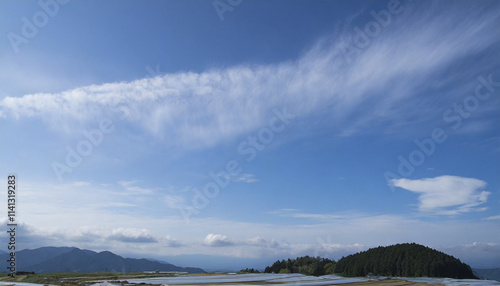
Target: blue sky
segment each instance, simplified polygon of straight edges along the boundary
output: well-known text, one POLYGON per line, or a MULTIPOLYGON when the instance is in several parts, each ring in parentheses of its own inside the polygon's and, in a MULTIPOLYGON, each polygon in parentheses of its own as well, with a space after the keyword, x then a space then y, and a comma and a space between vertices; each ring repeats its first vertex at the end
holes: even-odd
POLYGON ((39 1, 0 1, 0 63, 1 173, 19 174, 19 218, 22 230, 20 242, 24 249, 50 245, 113 251, 126 256, 160 258, 188 254, 233 257, 271 263, 273 259, 317 254, 335 259, 369 247, 414 241, 448 252, 477 267, 500 267, 500 130, 499 9, 496 1, 254 1, 39 1))

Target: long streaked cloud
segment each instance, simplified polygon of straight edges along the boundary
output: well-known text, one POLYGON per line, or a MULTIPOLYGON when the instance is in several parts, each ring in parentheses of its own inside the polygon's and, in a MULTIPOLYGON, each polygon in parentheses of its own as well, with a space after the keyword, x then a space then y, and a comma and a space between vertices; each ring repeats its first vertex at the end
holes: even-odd
POLYGON ((500 215, 495 215, 497 216, 491 216, 484 219, 486 220, 500 220, 500 215))
POLYGON ((136 185, 139 182, 135 181, 119 181, 118 184, 122 186, 125 190, 127 194, 128 193, 134 195, 145 195, 152 194, 157 190, 142 188, 136 185))
POLYGON ((232 176, 231 180, 235 182, 250 183, 254 183, 259 181, 259 179, 255 178, 255 175, 246 173, 236 176, 232 176))
POLYGON ((297 209, 280 209, 268 212, 266 212, 273 215, 277 215, 281 217, 286 217, 304 219, 308 219, 320 221, 332 221, 336 220, 338 221, 343 220, 363 217, 363 215, 358 213, 353 212, 339 213, 309 213, 301 212, 297 209))
POLYGON ((294 61, 267 65, 238 65, 223 69, 214 69, 199 73, 187 72, 168 74, 126 82, 118 82, 81 87, 57 93, 40 93, 4 98, 0 103, 0 114, 5 117, 22 118, 32 117, 41 118, 57 129, 70 130, 62 126, 68 122, 89 123, 97 117, 105 116, 117 122, 126 122, 139 127, 146 133, 168 144, 190 148, 207 147, 249 132, 263 125, 273 108, 286 105, 291 113, 302 119, 313 114, 331 114, 334 129, 340 134, 348 135, 371 130, 372 126, 382 124, 387 128, 399 128, 415 120, 427 120, 437 115, 425 114, 423 106, 416 106, 415 96, 422 92, 439 91, 441 98, 462 96, 468 84, 462 82, 464 77, 472 81, 483 72, 491 70, 479 62, 474 62, 463 70, 455 70, 452 76, 447 76, 440 82, 435 81, 436 75, 460 60, 485 51, 499 40, 495 35, 500 16, 496 7, 469 7, 465 4, 449 7, 422 3, 413 5, 406 3, 402 15, 394 15, 391 23, 364 48, 346 58, 342 50, 355 33, 349 27, 333 38, 319 40, 310 50, 294 61), (454 83, 454 92, 443 92, 439 89, 446 83, 454 83), (463 90, 456 96, 455 90, 463 90))
POLYGON ((454 215, 467 212, 484 210, 484 208, 478 208, 478 206, 486 202, 490 192, 482 190, 488 185, 482 180, 471 178, 467 178, 455 176, 441 176, 433 178, 428 178, 416 180, 404 179, 393 179, 393 185, 419 194, 419 210, 425 212, 432 212, 449 215, 454 215))

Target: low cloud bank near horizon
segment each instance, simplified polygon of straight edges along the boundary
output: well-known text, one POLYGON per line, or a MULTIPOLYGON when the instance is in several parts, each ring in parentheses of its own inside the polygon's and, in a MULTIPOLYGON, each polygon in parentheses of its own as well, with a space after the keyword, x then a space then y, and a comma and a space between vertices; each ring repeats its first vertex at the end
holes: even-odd
MULTIPOLYGON (((196 228, 195 235, 189 235, 189 240, 172 231, 168 233, 148 230, 158 224, 171 225, 174 230, 182 221, 168 221, 159 220, 151 223, 140 229, 125 226, 110 228, 103 226, 85 226, 77 228, 39 227, 21 222, 19 226, 19 242, 26 250, 46 246, 72 246, 97 251, 108 250, 120 255, 137 257, 139 256, 157 258, 186 254, 195 255, 221 256, 253 260, 258 259, 291 258, 305 255, 326 257, 335 259, 374 247, 410 242, 416 242, 455 256, 475 267, 500 267, 500 257, 497 250, 500 249, 500 243, 493 238, 500 234, 489 231, 483 242, 472 241, 482 231, 498 228, 498 223, 492 222, 471 223, 454 221, 433 223, 386 216, 355 218, 338 224, 302 225, 293 226, 265 225, 256 223, 248 224, 239 222, 219 221, 210 221, 211 225, 230 225, 234 227, 208 227, 206 219, 193 220, 193 229, 186 230, 191 233, 196 228), (414 230, 414 234, 397 235, 405 226, 414 230), (446 237, 463 237, 459 240, 453 240, 462 244, 451 244, 446 237), (218 232, 204 235, 202 233, 211 229, 218 229, 218 232), (425 231, 435 229, 431 238, 425 231), (252 236, 259 232, 266 236, 252 236), (315 238, 304 239, 304 235, 315 238), (380 225, 381 219, 387 222, 380 225), (369 241, 361 238, 370 237, 369 241), (346 223, 353 226, 347 228, 346 223), (309 234, 304 233, 307 229, 309 234)), ((1 238, 6 236, 6 219, 2 219, 1 238)))

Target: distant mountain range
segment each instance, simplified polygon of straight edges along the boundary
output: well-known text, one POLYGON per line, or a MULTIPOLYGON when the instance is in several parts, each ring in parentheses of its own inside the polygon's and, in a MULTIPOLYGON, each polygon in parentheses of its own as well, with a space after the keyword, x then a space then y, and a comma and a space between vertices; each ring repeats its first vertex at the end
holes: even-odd
POLYGON ((480 278, 481 279, 493 280, 500 281, 500 268, 495 268, 491 269, 473 269, 474 274, 480 278))
MULTIPOLYGON (((64 272, 134 272, 153 271, 157 270, 164 271, 176 271, 192 273, 205 273, 203 269, 196 267, 180 267, 164 261, 151 259, 139 259, 125 258, 108 251, 99 252, 71 247, 43 247, 38 249, 28 250, 24 250, 16 252, 17 260, 17 271, 33 271, 37 273, 64 272)), ((254 264, 261 264, 261 260, 251 260, 247 261, 243 259, 202 255, 183 255, 179 256, 166 257, 166 259, 177 264, 192 265, 198 266, 223 263, 229 272, 252 266, 254 264)), ((482 279, 495 280, 500 281, 500 268, 493 269, 473 269, 474 274, 482 279)), ((7 272, 7 260, 9 256, 8 252, 0 251, 0 272, 7 272)), ((216 269, 209 269, 209 271, 216 271, 216 269)))
POLYGON ((208 272, 236 272, 242 269, 251 268, 263 270, 268 263, 274 259, 264 258, 245 258, 224 256, 220 256, 197 254, 183 254, 185 255, 167 256, 162 259, 177 265, 188 265, 201 268, 208 272))
MULTIPOLYGON (((38 249, 28 250, 21 250, 16 253, 16 266, 18 271, 33 271, 37 273, 66 272, 125 272, 162 271, 175 271, 193 273, 204 273, 204 269, 193 267, 180 267, 169 263, 145 259, 124 258, 109 251, 98 252, 72 247, 43 247, 38 249)), ((0 266, 3 272, 7 272, 7 261, 9 254, 5 252, 0 252, 0 266)))

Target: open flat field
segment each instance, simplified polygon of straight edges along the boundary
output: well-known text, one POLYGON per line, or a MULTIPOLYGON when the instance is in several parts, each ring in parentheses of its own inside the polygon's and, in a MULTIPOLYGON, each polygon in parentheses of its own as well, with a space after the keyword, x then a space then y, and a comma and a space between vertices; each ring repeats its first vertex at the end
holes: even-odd
POLYGON ((500 285, 500 282, 488 281, 479 281, 444 279, 427 280, 425 281, 411 281, 404 279, 385 279, 347 278, 331 275, 318 277, 295 274, 245 274, 237 275, 215 274, 190 274, 186 275, 142 273, 52 273, 50 274, 40 274, 22 275, 12 278, 4 274, 0 275, 0 285, 27 286, 31 283, 46 285, 77 286, 89 285, 102 286, 108 286, 115 285, 122 286, 145 285, 224 285, 228 286, 245 285, 338 285, 342 284, 356 286, 377 286, 381 285, 396 286, 410 285, 415 286, 438 285, 500 285))
POLYGON ((162 273, 158 274, 154 273, 52 273, 50 274, 41 274, 21 275, 14 278, 9 277, 5 274, 0 275, 0 286, 30 286, 34 284, 70 286, 82 286, 86 285, 103 286, 168 285, 223 285, 227 286, 256 285, 333 285, 372 286, 386 285, 389 286, 401 286, 405 285, 414 286, 439 285, 456 285, 487 286, 500 285, 500 282, 481 280, 462 280, 438 278, 414 278, 368 279, 363 277, 355 278, 346 278, 333 275, 329 275, 317 277, 298 274, 240 274, 236 275, 224 274, 167 274, 162 273))
POLYGON ((19 275, 14 278, 9 277, 7 274, 0 274, 0 283, 5 284, 6 282, 11 283, 32 283, 39 284, 62 285, 87 285, 94 281, 110 281, 145 278, 163 277, 167 277, 170 275, 151 273, 79 273, 71 273, 61 272, 59 273, 33 274, 27 275, 19 275))

